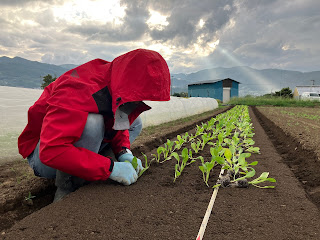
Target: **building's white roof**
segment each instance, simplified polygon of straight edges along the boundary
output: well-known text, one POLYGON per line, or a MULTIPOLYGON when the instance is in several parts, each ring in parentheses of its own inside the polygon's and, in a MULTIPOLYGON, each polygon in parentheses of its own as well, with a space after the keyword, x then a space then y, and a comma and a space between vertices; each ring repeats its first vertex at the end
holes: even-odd
POLYGON ((320 94, 320 86, 318 85, 311 85, 309 86, 296 86, 296 88, 300 96, 303 92, 318 92, 316 93, 320 94))

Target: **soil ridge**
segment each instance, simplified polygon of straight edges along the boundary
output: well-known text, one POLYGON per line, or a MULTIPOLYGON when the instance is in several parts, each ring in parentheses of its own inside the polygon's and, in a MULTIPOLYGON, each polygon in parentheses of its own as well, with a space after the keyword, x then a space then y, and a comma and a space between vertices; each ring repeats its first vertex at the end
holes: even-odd
POLYGON ((278 153, 280 154, 283 159, 283 162, 287 164, 296 177, 301 183, 301 184, 306 191, 307 196, 309 197, 318 208, 320 211, 320 162, 317 155, 314 151, 305 148, 295 137, 284 132, 283 129, 278 126, 272 121, 268 118, 255 107, 252 107, 254 113, 262 126, 269 137, 278 153))

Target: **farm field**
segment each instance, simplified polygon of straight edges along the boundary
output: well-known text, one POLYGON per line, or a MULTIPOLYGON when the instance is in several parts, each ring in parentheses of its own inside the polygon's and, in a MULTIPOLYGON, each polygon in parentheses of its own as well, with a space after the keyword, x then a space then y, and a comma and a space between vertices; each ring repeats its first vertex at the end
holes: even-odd
POLYGON ((274 144, 284 160, 302 183, 307 192, 309 197, 320 207, 320 124, 320 108, 309 108, 261 107, 257 107, 258 112, 257 113, 264 123, 265 130, 275 139, 274 144))
MULTIPOLYGON (((186 166, 181 175, 174 181, 176 160, 172 159, 160 164, 154 162, 135 184, 129 187, 122 186, 111 182, 90 184, 71 194, 62 201, 48 206, 28 216, 1 234, 4 239, 34 239, 40 236, 45 239, 186 239, 195 239, 211 196, 213 189, 206 186, 199 168, 199 161, 186 166)), ((319 208, 307 197, 303 184, 295 176, 296 172, 287 166, 288 153, 286 158, 276 145, 277 139, 290 138, 282 131, 277 130, 278 135, 274 135, 269 129, 271 125, 269 121, 255 109, 250 109, 250 115, 254 129, 254 146, 260 148, 260 154, 255 153, 248 158, 248 162, 259 161, 258 165, 254 166, 257 177, 263 172, 270 172, 270 176, 278 181, 267 185, 274 185, 275 189, 261 189, 251 186, 247 188, 220 188, 205 234, 203 239, 229 239, 240 238, 263 239, 319 239, 320 233, 319 208)), ((156 148, 164 143, 166 139, 177 140, 173 137, 189 130, 189 134, 195 134, 196 130, 190 130, 184 127, 178 133, 179 125, 170 128, 171 132, 161 136, 157 134, 138 140, 133 150, 137 154, 144 152, 148 157, 152 154, 158 154, 156 148)), ((210 175, 209 186, 214 185, 220 170, 217 166, 210 175)), ((210 146, 206 145, 200 155, 206 159, 211 157, 210 146)), ((312 153, 312 149, 302 149, 302 143, 294 146, 303 150, 298 152, 305 155, 305 151, 312 153)), ((313 157, 314 167, 319 165, 313 157)), ((310 163, 304 162, 305 166, 310 163)))
POLYGON ((294 107, 296 108, 288 107, 257 107, 257 109, 278 126, 283 130, 286 134, 291 136, 301 143, 305 149, 313 151, 317 154, 319 160, 320 158, 320 108, 314 108, 294 107))

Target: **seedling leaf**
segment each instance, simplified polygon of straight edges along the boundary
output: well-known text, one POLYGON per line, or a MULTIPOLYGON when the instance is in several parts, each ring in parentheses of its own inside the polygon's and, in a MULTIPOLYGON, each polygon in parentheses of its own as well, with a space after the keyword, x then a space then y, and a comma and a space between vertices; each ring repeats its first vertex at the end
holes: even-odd
POLYGON ((225 156, 227 160, 231 160, 232 156, 232 154, 230 150, 231 149, 225 149, 224 156, 225 156))
POLYGON ((137 169, 138 166, 137 159, 138 158, 134 157, 131 163, 134 169, 137 169))

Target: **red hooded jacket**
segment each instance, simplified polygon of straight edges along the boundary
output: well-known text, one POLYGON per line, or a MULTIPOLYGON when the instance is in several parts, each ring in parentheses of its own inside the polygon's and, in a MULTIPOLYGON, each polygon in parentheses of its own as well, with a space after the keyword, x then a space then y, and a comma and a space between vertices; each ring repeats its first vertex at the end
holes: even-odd
MULTIPOLYGON (((93 60, 67 72, 45 88, 41 96, 28 111, 28 123, 18 140, 19 153, 25 158, 32 153, 40 138, 40 161, 46 165, 89 181, 105 180, 110 176, 113 166, 113 160, 83 148, 72 145, 79 140, 86 123, 88 113, 98 113, 103 115, 105 120, 105 141, 110 143, 114 153, 120 152, 123 147, 130 148, 129 135, 128 130, 112 130, 115 112, 120 105, 128 102, 149 100, 154 101, 170 101, 170 76, 168 67, 164 59, 156 52, 142 49, 138 49, 124 54, 110 62, 99 59, 93 60)), ((139 105, 129 116, 130 125, 143 111, 151 109, 144 103, 139 105)))

